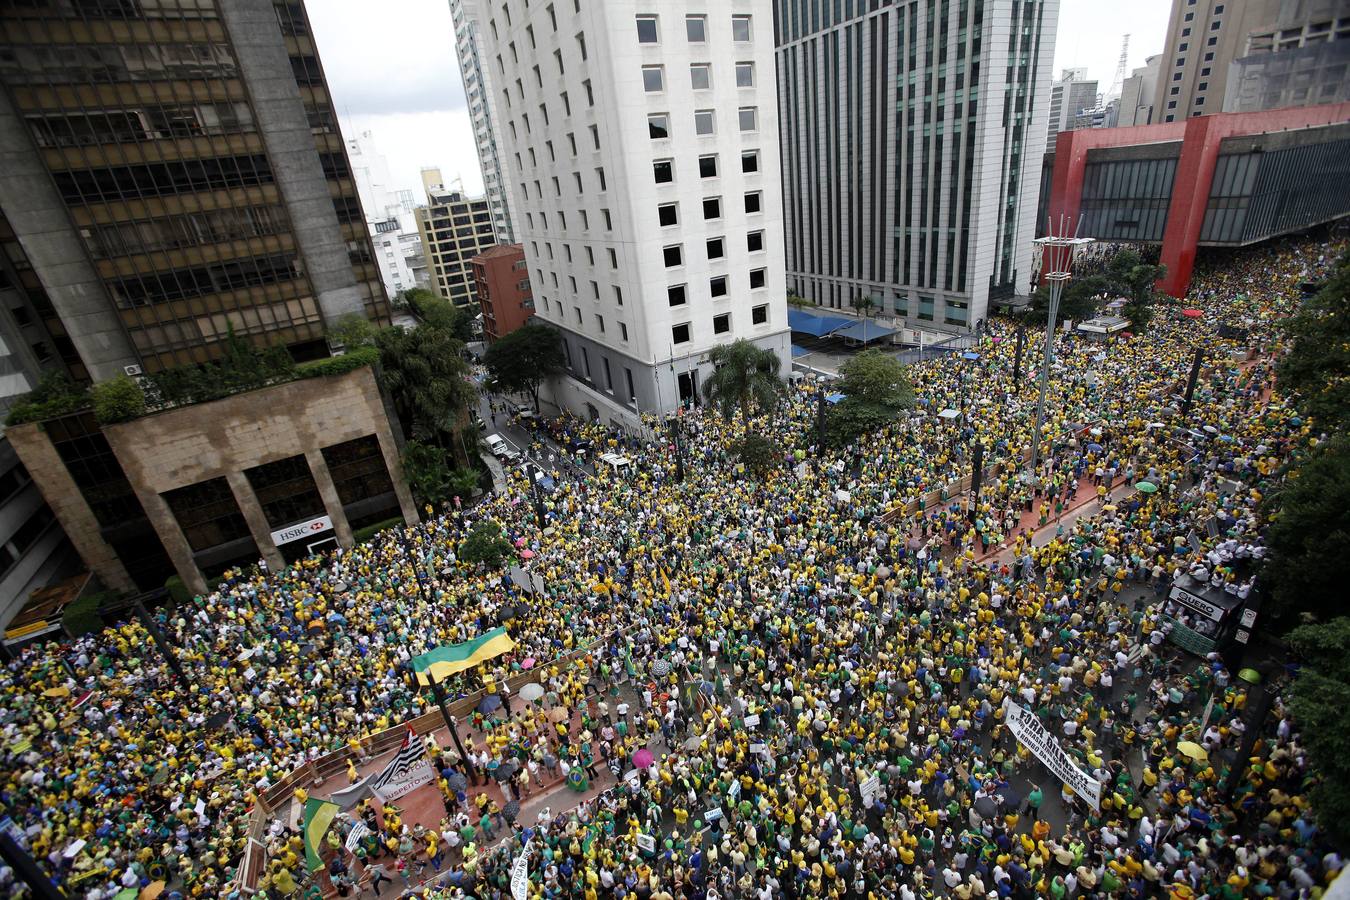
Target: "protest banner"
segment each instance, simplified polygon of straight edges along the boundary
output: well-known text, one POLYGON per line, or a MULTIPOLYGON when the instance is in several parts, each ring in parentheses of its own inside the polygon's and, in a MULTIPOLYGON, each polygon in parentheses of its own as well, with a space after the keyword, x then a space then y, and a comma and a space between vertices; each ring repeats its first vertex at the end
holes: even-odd
POLYGON ((1076 794, 1088 802, 1094 811, 1100 812, 1101 785, 1094 777, 1080 769, 1063 749, 1056 737, 1047 730, 1036 715, 1009 700, 1004 700, 1005 723, 1013 735, 1038 759, 1044 764, 1076 794))

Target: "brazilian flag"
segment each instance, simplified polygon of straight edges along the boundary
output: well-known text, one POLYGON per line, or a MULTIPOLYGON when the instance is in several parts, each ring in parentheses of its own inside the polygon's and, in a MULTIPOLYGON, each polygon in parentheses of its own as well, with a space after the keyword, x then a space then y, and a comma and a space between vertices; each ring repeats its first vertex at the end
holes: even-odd
POLYGON ((339 806, 333 802, 312 798, 306 800, 302 822, 302 834, 308 871, 315 871, 323 866, 323 861, 320 855, 321 842, 339 811, 339 806))

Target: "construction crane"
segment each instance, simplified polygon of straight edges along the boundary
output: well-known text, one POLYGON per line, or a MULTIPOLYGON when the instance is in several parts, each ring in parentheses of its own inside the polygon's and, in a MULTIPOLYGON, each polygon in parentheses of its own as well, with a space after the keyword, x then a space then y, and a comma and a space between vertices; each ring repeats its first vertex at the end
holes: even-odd
POLYGON ((1127 71, 1128 53, 1130 34, 1126 33, 1123 37, 1121 50, 1115 74, 1110 89, 1106 94, 1106 98, 1119 97, 1122 91, 1127 71))

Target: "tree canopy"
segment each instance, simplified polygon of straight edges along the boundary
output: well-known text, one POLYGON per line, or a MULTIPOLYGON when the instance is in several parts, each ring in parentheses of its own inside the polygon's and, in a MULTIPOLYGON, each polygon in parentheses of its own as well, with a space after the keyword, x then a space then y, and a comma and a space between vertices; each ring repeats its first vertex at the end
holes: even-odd
POLYGON ((1292 342, 1292 348, 1278 365, 1278 380, 1282 390, 1298 394, 1299 408, 1308 414, 1321 429, 1331 432, 1345 432, 1350 424, 1350 257, 1345 257, 1337 271, 1316 295, 1303 304, 1298 313, 1286 323, 1285 332, 1292 342))
POLYGON ((462 343, 446 330, 426 325, 407 331, 397 328, 383 329, 376 336, 383 376, 407 436, 434 443, 444 448, 453 432, 463 424, 466 407, 476 398, 467 367, 461 357, 462 343))
POLYGON ((507 392, 523 392, 529 395, 537 413, 539 409, 539 388, 545 380, 561 374, 565 367, 565 357, 560 335, 555 329, 543 324, 528 324, 494 341, 488 348, 484 356, 484 364, 497 388, 507 392))
POLYGON ((422 288, 411 288, 402 292, 402 298, 417 317, 427 325, 447 331, 462 342, 467 343, 473 338, 473 317, 467 309, 458 307, 428 289, 422 288))
POLYGON ((904 367, 898 360, 874 347, 861 353, 844 363, 839 369, 840 379, 835 386, 845 397, 832 406, 827 416, 828 441, 837 446, 847 444, 865 434, 874 432, 894 421, 914 404, 914 393, 904 367))
POLYGON ((1350 743, 1350 722, 1344 711, 1350 708, 1350 619, 1342 616, 1326 622, 1299 626, 1288 635, 1288 641, 1301 658, 1302 668, 1292 687, 1290 706, 1318 781, 1310 793, 1316 820, 1320 828, 1342 844, 1350 841, 1350 756, 1344 750, 1350 743))
MULTIPOLYGON (((1096 314, 1103 297, 1118 297, 1127 301, 1122 312, 1137 329, 1151 321, 1153 307, 1160 297, 1153 285, 1166 274, 1166 266, 1145 263, 1136 250, 1124 249, 1114 253, 1101 268, 1087 269, 1070 279, 1063 290, 1056 318, 1056 325, 1068 319, 1077 322, 1091 318, 1096 314)), ((1029 324, 1044 323, 1049 312, 1049 286, 1041 285, 1033 292, 1030 304, 1022 314, 1023 320, 1029 324)))
POLYGON ((759 348, 748 340, 739 340, 713 348, 708 356, 716 371, 704 382, 704 398, 718 407, 723 417, 729 419, 734 417, 738 408, 747 427, 753 411, 767 412, 773 409, 785 386, 778 376, 780 358, 771 350, 759 348))

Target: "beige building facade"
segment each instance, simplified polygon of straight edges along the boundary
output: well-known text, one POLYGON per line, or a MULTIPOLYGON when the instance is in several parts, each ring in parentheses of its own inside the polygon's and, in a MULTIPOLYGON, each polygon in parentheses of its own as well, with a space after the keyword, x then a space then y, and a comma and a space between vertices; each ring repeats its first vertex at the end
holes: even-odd
MULTIPOLYGON (((274 570, 314 552, 353 545, 353 528, 395 517, 418 521, 417 508, 402 476, 399 445, 373 371, 366 367, 345 374, 290 382, 205 403, 168 410, 102 428, 102 434, 129 487, 178 575, 193 593, 206 590, 207 578, 227 568, 263 560, 274 570)), ((81 486, 83 469, 72 459, 73 438, 81 423, 58 421, 10 427, 8 437, 87 564, 109 588, 126 592, 140 588, 118 543, 117 525, 100 512, 113 489, 101 484, 95 497, 81 486)))

